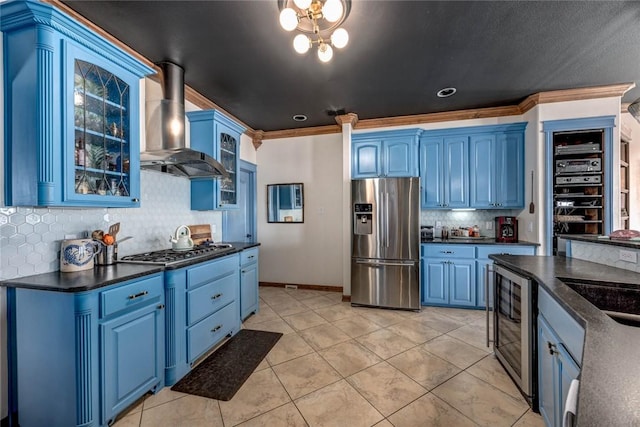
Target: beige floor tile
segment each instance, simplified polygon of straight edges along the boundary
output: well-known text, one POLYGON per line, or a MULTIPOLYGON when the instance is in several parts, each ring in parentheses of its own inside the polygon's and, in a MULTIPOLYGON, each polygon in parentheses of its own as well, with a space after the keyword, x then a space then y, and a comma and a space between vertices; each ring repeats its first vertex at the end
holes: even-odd
POLYGON ((485 352, 475 347, 447 335, 442 335, 431 340, 422 345, 421 348, 453 364, 462 369, 465 369, 486 356, 485 352))
POLYGON ((134 413, 130 413, 124 416, 115 422, 111 427, 139 427, 142 416, 142 410, 134 413))
POLYGON ((305 427, 308 425, 304 420, 300 413, 293 403, 289 403, 259 416, 241 424, 238 426, 245 427, 305 427))
POLYGON ((312 311, 305 312, 289 316, 283 318, 287 323, 297 331, 301 331, 316 326, 329 323, 324 319, 312 311))
POLYGON ((332 323, 339 328, 348 335, 353 338, 373 332, 382 328, 382 327, 375 323, 356 314, 352 316, 332 323))
POLYGON ((358 343, 353 340, 351 340, 336 345, 321 351, 319 353, 326 361, 344 377, 346 377, 382 361, 379 357, 358 343))
POLYGON ((332 324, 323 324, 301 331, 300 334, 304 340, 312 346, 315 350, 319 350, 327 348, 342 342, 350 340, 350 337, 332 324))
POLYGON ((261 295, 262 300, 266 302, 269 306, 276 305, 287 304, 291 304, 297 300, 285 292, 282 293, 272 294, 265 294, 261 295))
POLYGON ((287 293, 292 297, 298 300, 302 300, 315 297, 324 295, 328 293, 327 291, 320 291, 308 289, 286 289, 287 293))
POLYGON ((415 344, 409 340, 387 329, 382 329, 360 337, 356 338, 357 341, 376 354, 383 359, 387 359, 406 350, 415 346, 415 344))
POLYGON ((339 303, 341 304, 336 304, 326 307, 315 309, 314 311, 319 315, 328 321, 333 322, 352 317, 356 315, 350 306, 345 305, 345 303, 339 303))
POLYGON ((266 360, 273 366, 314 352, 313 348, 301 337, 296 332, 290 334, 284 335, 280 338, 276 344, 266 356, 266 360))
POLYGON ((272 310, 282 317, 300 313, 305 312, 310 309, 299 301, 293 299, 293 302, 286 302, 282 304, 274 304, 270 306, 272 310))
POLYGON ((369 427, 383 420, 383 416, 350 385, 344 379, 296 400, 295 404, 311 427, 369 427))
POLYGON ((544 419, 538 414, 530 410, 528 410, 512 427, 545 427, 544 419))
POLYGON ((437 307, 437 313, 465 323, 471 323, 475 321, 479 321, 485 319, 486 313, 484 310, 466 309, 443 307, 437 307))
POLYGON ((392 415, 388 418, 394 427, 474 427, 477 425, 454 408, 435 396, 431 392, 421 397, 392 415))
POLYGON ((428 390, 430 390, 441 384, 461 371, 461 369, 446 361, 419 348, 414 348, 388 359, 388 362, 418 383, 428 390))
POLYGON ((491 353, 493 350, 492 346, 486 347, 486 328, 477 326, 478 325, 472 323, 449 332, 447 334, 467 343, 487 353, 491 353))
POLYGON ((316 309, 334 305, 336 305, 338 302, 329 298, 324 295, 316 296, 310 298, 306 298, 301 301, 303 304, 312 309, 316 309))
MULTIPOLYGON (((256 368, 254 371, 258 371, 269 368, 270 366, 266 358, 264 358, 256 368)), ((288 335, 284 335, 281 339, 285 337, 288 335)))
POLYGON ((380 422, 374 425, 373 427, 395 427, 387 420, 385 419, 380 422))
POLYGON ((343 296, 342 292, 328 292, 328 293, 324 295, 326 297, 335 302, 342 303, 343 296))
POLYGON ((176 427, 201 427, 224 426, 217 400, 191 395, 187 395, 179 399, 160 405, 148 410, 143 411, 140 426, 145 427, 169 426, 176 427))
POLYGON ((434 307, 426 307, 420 314, 417 319, 413 319, 431 328, 439 331, 445 333, 463 326, 465 325, 465 323, 451 318, 434 311, 434 307))
POLYGON ((253 324, 248 325, 248 328, 252 329, 265 331, 276 332, 284 334, 289 334, 295 332, 283 319, 276 315, 276 319, 264 322, 253 324))
POLYGON ((415 344, 421 344, 434 338, 442 334, 442 333, 423 324, 412 320, 406 320, 388 327, 386 328, 410 340, 415 344))
POLYGON ((514 383, 500 364, 493 354, 491 354, 482 359, 478 362, 467 369, 466 372, 492 385, 515 398, 524 402, 523 397, 514 383))
POLYGON ((219 401, 220 408, 225 426, 233 426, 267 412, 291 401, 289 396, 272 369, 266 369, 261 371, 255 372, 251 375, 230 401, 219 401))
POLYGON ((386 362, 382 362, 378 364, 361 371, 347 378, 347 381, 375 407, 382 414, 387 416, 400 409, 427 392, 424 388, 415 382, 393 366, 386 362))
POLYGON ((367 319, 372 321, 382 327, 386 327, 401 322, 406 319, 403 315, 399 314, 397 311, 380 309, 362 308, 357 311, 358 314, 367 319))
POLYGON ((293 400, 295 399, 317 390, 341 379, 341 375, 317 353, 313 353, 308 355, 283 363, 272 368, 293 400))
POLYGON ((260 308, 259 312, 249 317, 244 321, 243 325, 248 328, 251 328, 250 324, 251 325, 268 321, 276 320, 280 318, 277 313, 272 310, 269 306, 265 306, 260 308))
POLYGON ((479 424, 488 427, 512 426, 529 408, 527 404, 514 398, 498 389, 466 372, 462 372, 433 390, 433 394, 437 396, 479 424))
POLYGON ((144 401, 143 406, 143 411, 148 409, 171 401, 177 399, 184 397, 186 394, 174 391, 172 391, 170 387, 165 387, 158 392, 159 393, 149 395, 144 401))

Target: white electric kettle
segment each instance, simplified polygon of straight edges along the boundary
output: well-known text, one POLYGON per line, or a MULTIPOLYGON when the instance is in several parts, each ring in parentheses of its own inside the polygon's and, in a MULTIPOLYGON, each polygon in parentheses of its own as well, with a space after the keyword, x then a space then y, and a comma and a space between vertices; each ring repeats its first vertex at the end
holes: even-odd
POLYGON ((88 239, 75 239, 71 240, 63 240, 61 244, 60 261, 60 272, 74 272, 92 269, 94 266, 94 257, 102 250, 101 246, 98 242, 88 239))
POLYGON ((188 226, 184 225, 180 225, 176 230, 174 236, 170 236, 170 240, 172 244, 172 250, 189 250, 193 248, 194 244, 191 238, 191 232, 188 226))

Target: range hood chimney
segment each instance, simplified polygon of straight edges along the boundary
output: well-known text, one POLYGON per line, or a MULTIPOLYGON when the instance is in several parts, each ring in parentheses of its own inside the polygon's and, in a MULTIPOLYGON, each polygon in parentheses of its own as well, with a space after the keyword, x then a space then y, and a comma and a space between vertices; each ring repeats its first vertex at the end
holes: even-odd
POLYGON ((161 82, 163 97, 159 107, 147 121, 147 131, 146 150, 140 154, 140 162, 141 168, 169 173, 174 175, 192 178, 212 177, 217 178, 230 176, 221 164, 212 157, 202 152, 186 148, 184 135, 185 131, 184 84, 184 68, 170 62, 162 62, 157 64, 162 69, 161 82))

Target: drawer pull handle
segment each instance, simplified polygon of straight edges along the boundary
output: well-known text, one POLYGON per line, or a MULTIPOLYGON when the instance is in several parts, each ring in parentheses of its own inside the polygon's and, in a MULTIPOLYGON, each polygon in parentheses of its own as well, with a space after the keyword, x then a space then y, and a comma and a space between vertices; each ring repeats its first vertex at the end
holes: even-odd
POLYGON ((148 291, 143 291, 137 294, 127 296, 129 300, 131 300, 148 295, 148 291))
POLYGON ((440 251, 440 253, 448 254, 452 254, 455 252, 451 251, 440 251))
POLYGON ((221 297, 222 297, 223 294, 219 293, 211 297, 212 300, 215 300, 221 297))
POLYGON ((216 332, 222 328, 222 325, 219 325, 217 326, 210 331, 214 333, 216 332))
POLYGON ((550 355, 554 355, 556 352, 557 354, 556 345, 551 343, 552 342, 547 342, 548 347, 550 355))
POLYGON ((251 259, 255 257, 252 255, 250 256, 248 256, 247 259, 251 259))
POLYGON ((163 304, 161 304, 157 306, 157 309, 164 309, 165 307, 165 305, 163 304))

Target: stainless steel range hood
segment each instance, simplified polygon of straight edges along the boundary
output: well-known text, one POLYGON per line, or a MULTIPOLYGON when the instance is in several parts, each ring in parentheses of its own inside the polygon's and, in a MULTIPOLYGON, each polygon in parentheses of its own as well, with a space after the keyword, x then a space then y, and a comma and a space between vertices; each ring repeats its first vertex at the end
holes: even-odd
POLYGON ((184 70, 178 65, 168 62, 162 62, 157 65, 162 69, 161 80, 163 98, 152 115, 147 108, 147 114, 151 114, 147 122, 146 150, 140 154, 140 164, 142 169, 146 169, 169 173, 174 175, 192 178, 212 177, 214 178, 229 177, 228 173, 220 163, 212 157, 204 153, 185 147, 184 126, 185 113, 184 104, 184 70))

